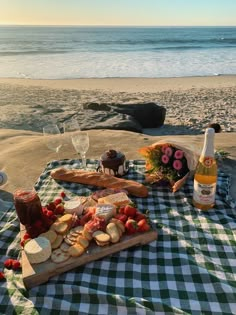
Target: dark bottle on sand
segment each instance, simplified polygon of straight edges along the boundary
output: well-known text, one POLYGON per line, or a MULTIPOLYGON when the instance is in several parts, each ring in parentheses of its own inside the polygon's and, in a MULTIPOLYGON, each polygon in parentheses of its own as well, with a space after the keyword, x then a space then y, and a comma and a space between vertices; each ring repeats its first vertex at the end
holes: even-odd
POLYGON ((205 132, 205 136, 204 145, 196 169, 194 178, 193 201, 193 205, 197 208, 203 210, 208 210, 214 207, 217 181, 217 164, 214 155, 214 138, 215 132, 213 128, 207 128, 205 132))

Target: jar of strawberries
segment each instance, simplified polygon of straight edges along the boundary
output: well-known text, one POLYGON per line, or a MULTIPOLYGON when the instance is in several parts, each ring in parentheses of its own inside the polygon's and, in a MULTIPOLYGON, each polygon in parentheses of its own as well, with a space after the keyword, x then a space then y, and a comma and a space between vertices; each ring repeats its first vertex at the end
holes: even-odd
POLYGON ((39 198, 39 197, 34 189, 30 190, 27 190, 19 189, 15 191, 14 196, 14 202, 17 215, 21 223, 26 226, 32 226, 37 220, 41 220, 43 215, 42 210, 41 202, 39 198))

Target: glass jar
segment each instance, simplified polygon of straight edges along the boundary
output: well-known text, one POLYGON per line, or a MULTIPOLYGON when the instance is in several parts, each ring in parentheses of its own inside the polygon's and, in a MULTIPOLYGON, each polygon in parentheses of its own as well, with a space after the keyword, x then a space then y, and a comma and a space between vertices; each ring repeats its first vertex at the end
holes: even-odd
POLYGON ((27 190, 19 189, 15 191, 14 196, 14 202, 17 215, 20 221, 23 225, 30 226, 34 224, 37 220, 41 220, 42 218, 42 209, 41 202, 35 190, 34 189, 30 190, 27 190))

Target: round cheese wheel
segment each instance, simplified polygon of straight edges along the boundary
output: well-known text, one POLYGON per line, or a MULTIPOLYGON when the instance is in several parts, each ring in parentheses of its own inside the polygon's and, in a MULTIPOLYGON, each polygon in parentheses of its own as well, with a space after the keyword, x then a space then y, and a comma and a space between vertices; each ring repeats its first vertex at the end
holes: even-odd
POLYGON ((27 256, 29 261, 31 264, 40 263, 46 261, 51 255, 51 251, 52 251, 50 242, 47 238, 43 237, 38 237, 34 239, 32 239, 25 244, 24 250, 27 256))

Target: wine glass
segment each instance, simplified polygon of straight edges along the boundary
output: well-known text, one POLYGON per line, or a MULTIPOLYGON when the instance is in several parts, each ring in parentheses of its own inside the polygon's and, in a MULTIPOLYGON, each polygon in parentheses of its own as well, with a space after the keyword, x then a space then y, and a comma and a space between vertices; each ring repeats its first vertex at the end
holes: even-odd
MULTIPOLYGON (((5 211, 11 208, 13 204, 12 202, 8 201, 4 201, 4 200, 0 198, 0 209, 3 211, 5 211)), ((0 186, 4 186, 7 183, 8 179, 7 175, 4 171, 0 171, 0 186)))
POLYGON ((72 136, 75 136, 79 131, 80 133, 80 127, 78 121, 74 118, 72 119, 67 121, 63 123, 64 134, 65 140, 66 142, 71 144, 72 138, 72 136))
POLYGON ((85 131, 79 131, 79 132, 73 135, 72 134, 71 140, 72 138, 72 143, 75 149, 81 156, 82 161, 82 165, 83 169, 86 169, 86 154, 89 148, 89 136, 87 132, 85 131))
POLYGON ((61 133, 57 125, 55 124, 50 124, 43 127, 43 133, 45 137, 46 144, 48 148, 56 152, 59 159, 59 151, 62 146, 62 140, 61 133))

